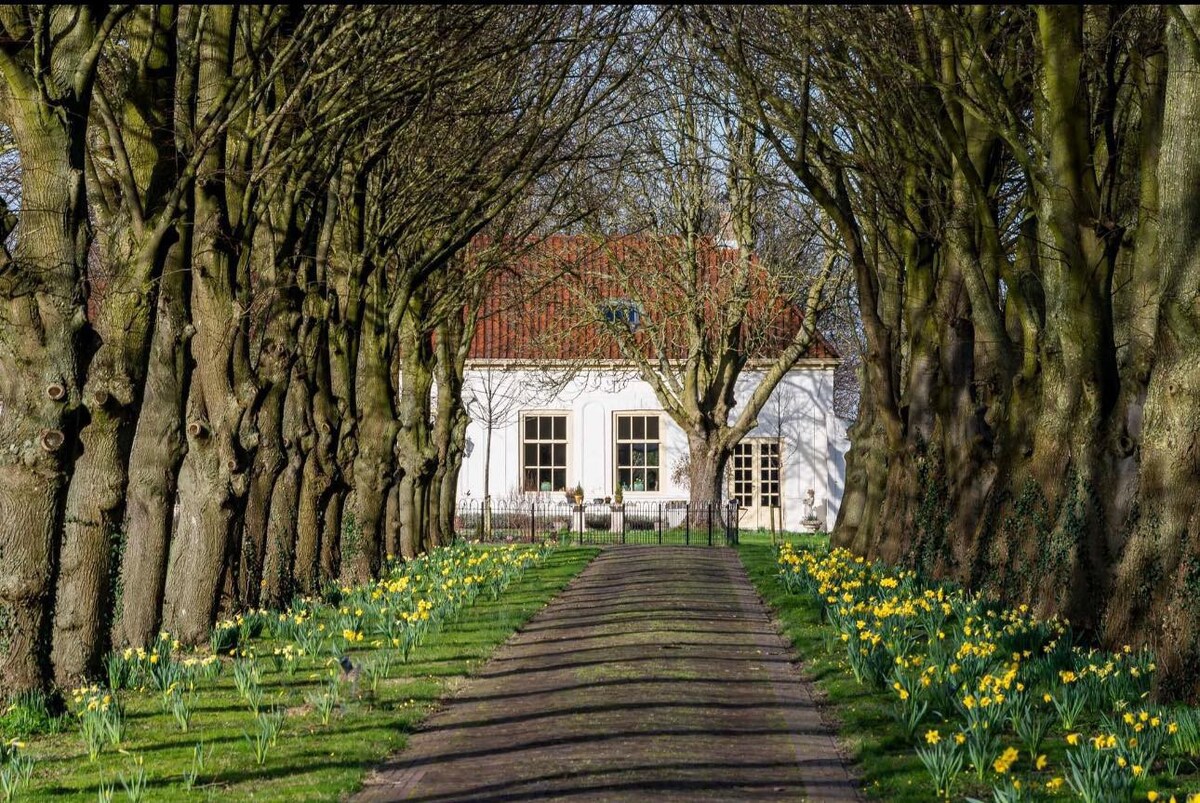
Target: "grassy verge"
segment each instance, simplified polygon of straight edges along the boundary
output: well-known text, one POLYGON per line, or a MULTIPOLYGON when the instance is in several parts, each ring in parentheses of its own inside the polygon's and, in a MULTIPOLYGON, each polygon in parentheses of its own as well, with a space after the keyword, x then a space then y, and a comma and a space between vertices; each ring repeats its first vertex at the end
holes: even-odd
MULTIPOLYGON (((490 653, 547 602, 596 555, 596 549, 563 548, 552 553, 544 564, 530 568, 494 601, 482 597, 452 622, 427 638, 372 691, 367 678, 358 679, 358 696, 349 696, 325 726, 304 695, 321 686, 325 660, 305 662, 293 677, 264 661, 262 684, 267 704, 285 711, 284 726, 259 767, 252 744, 258 724, 235 688, 230 670, 196 690, 188 732, 181 732, 171 713, 163 711, 154 692, 130 695, 125 703, 128 728, 121 752, 106 749, 96 763, 90 763, 73 723, 63 733, 27 739, 26 751, 37 759, 30 787, 22 790, 21 800, 96 800, 102 787, 114 789, 113 799, 129 799, 122 784, 136 786, 142 773, 145 778, 144 800, 214 799, 241 800, 333 800, 358 787, 367 770, 403 746, 412 729, 442 697, 476 669, 490 653), (191 790, 186 787, 183 776, 194 769, 194 753, 201 742, 207 758, 191 790)), ((369 648, 351 655, 355 662, 372 657, 369 648)))
MULTIPOLYGON (((830 655, 826 650, 819 608, 803 596, 789 594, 777 580, 778 570, 773 549, 767 540, 749 539, 744 534, 738 552, 755 587, 772 608, 803 661, 805 673, 825 695, 839 723, 839 736, 855 763, 869 795, 876 799, 910 802, 931 801, 928 776, 891 714, 891 701, 887 696, 859 684, 854 677, 840 649, 830 655)), ((802 536, 789 539, 794 543, 803 543, 817 536, 802 536)))
MULTIPOLYGON (((1039 647, 1021 654, 1023 674, 1017 675, 1018 656, 997 658, 999 665, 1012 667, 1010 675, 1031 685, 1028 692, 1019 681, 1012 684, 1009 703, 1030 720, 1050 712, 1050 724, 1040 744, 1036 766, 1023 738, 1016 738, 1014 720, 1005 715, 994 731, 997 745, 984 761, 983 778, 965 768, 952 780, 953 799, 993 800, 993 788, 1005 789, 1004 800, 1078 800, 1067 777, 1080 778, 1072 764, 1092 755, 1121 764, 1097 764, 1086 784, 1095 800, 1175 800, 1192 803, 1197 783, 1196 762, 1200 755, 1184 726, 1197 721, 1195 711, 1182 707, 1157 707, 1135 692, 1123 691, 1112 654, 1072 649, 1065 647, 1041 659, 1039 647), (1089 671, 1112 685, 1101 690, 1118 696, 1119 702, 1089 704, 1075 710, 1075 724, 1065 730, 1041 698, 1048 688, 1058 700, 1091 698, 1070 697, 1084 687, 1078 677, 1089 671), (1153 745, 1152 728, 1161 728, 1160 736, 1175 732, 1171 746, 1147 759, 1116 759, 1088 747, 1093 734, 1106 734, 1123 746, 1136 727, 1137 739, 1129 739, 1130 750, 1140 740, 1153 745), (1129 784, 1122 793, 1110 780, 1123 777, 1129 784), (1066 661, 1073 671, 1042 671, 1060 669, 1053 661, 1066 661), (992 762, 1004 747, 1011 760, 992 762), (1111 794, 1094 794, 1107 786, 1111 794)), ((775 551, 768 543, 743 543, 739 552, 753 583, 775 611, 804 663, 804 669, 830 703, 839 722, 839 735, 857 764, 871 798, 895 801, 937 800, 932 781, 915 749, 926 743, 967 736, 961 716, 953 709, 936 708, 918 725, 911 741, 896 718, 902 694, 857 681, 836 627, 823 620, 820 605, 806 593, 791 593, 780 580, 775 551)), ((1015 617, 1008 637, 1015 639, 1039 631, 1015 617)), ((984 618, 975 618, 975 639, 980 645, 991 640, 984 618)), ((981 691, 979 698, 970 695, 977 688, 972 681, 967 693, 975 709, 988 705, 989 692, 981 691)), ((926 666, 935 679, 943 669, 933 657, 926 666)), ((913 643, 905 655, 918 659, 925 651, 913 643)), ((984 678, 992 678, 992 689, 999 689, 994 668, 984 678)), ((1126 670, 1145 684, 1145 671, 1126 670)), ((958 624, 944 624, 951 640, 958 624)), ((867 593, 878 593, 878 589, 868 581, 867 593)), ((1136 652, 1126 666, 1138 666, 1136 652)), ((873 626, 859 622, 858 631, 873 626)), ((900 674, 885 675, 889 681, 900 674)))

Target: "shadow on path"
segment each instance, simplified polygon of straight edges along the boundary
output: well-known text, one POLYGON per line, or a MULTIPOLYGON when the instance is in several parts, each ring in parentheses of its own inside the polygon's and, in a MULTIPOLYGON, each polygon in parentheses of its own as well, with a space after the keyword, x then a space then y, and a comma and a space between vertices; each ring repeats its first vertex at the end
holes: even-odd
POLYGON ((406 749, 373 772, 355 801, 570 800, 858 800, 860 795, 836 748, 832 732, 821 720, 809 686, 792 666, 792 655, 731 549, 696 550, 683 547, 614 547, 602 553, 411 737, 406 749))

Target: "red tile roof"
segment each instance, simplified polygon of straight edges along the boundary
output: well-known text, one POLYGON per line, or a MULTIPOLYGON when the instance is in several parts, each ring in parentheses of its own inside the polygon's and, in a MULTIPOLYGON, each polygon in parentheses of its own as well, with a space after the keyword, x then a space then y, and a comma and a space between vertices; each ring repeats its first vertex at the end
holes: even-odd
MULTIPOLYGON (((680 242, 628 237, 601 242, 587 236, 554 236, 515 258, 492 276, 470 352, 470 358, 528 361, 549 360, 624 361, 616 338, 598 324, 597 306, 610 299, 638 302, 648 323, 635 335, 651 354, 663 349, 673 359, 687 356, 685 317, 697 313, 711 326, 704 327, 716 336, 723 310, 732 302, 733 282, 721 280, 737 269, 738 249, 715 246, 711 241, 698 248, 698 260, 705 274, 703 296, 682 289, 676 273, 659 269, 663 262, 679 252, 680 242)), ((751 299, 741 333, 751 359, 772 359, 790 343, 804 319, 800 308, 782 292, 763 267, 755 262, 752 266, 751 299)), ((838 359, 837 351, 818 332, 804 357, 811 359, 838 359)))

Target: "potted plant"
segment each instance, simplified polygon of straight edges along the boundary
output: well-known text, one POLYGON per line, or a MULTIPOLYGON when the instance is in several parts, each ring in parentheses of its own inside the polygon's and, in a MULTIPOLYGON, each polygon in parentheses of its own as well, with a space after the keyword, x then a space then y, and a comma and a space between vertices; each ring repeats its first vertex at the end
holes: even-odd
POLYGON ((584 494, 583 488, 581 483, 578 483, 573 492, 574 503, 578 506, 581 506, 583 502, 584 494))
POLYGON ((615 494, 613 498, 613 503, 614 507, 619 507, 623 505, 623 485, 618 484, 615 490, 615 494))

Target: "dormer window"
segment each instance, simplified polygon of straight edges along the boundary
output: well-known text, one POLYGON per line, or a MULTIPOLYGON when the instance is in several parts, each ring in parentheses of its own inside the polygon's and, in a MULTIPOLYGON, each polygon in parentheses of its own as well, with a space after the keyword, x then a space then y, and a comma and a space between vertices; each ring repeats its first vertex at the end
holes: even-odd
POLYGON ((631 333, 638 330, 642 321, 643 311, 640 303, 626 299, 611 299, 601 304, 601 314, 608 323, 613 324, 623 323, 631 333))

